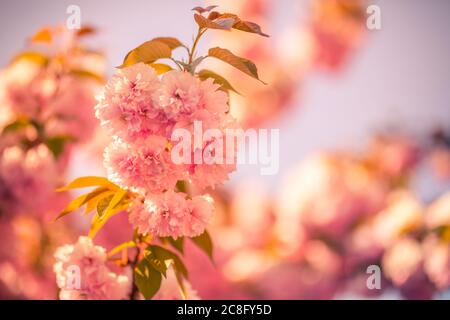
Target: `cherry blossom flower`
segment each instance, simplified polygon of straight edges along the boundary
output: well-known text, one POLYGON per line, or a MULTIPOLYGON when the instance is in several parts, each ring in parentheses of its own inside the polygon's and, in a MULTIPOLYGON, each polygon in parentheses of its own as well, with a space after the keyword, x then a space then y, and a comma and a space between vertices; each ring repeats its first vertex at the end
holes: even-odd
POLYGON ((154 193, 162 192, 169 189, 173 189, 177 181, 184 178, 184 167, 175 165, 171 160, 170 154, 166 148, 168 143, 166 139, 160 136, 151 136, 141 145, 135 145, 129 144, 119 139, 112 142, 105 150, 105 167, 107 168, 109 179, 121 186, 136 191, 140 191, 143 195, 147 192, 154 193))
POLYGON ((85 299, 89 300, 100 299, 119 300, 127 297, 131 288, 130 285, 130 279, 124 275, 119 275, 110 271, 106 264, 107 258, 105 249, 94 245, 90 239, 82 236, 78 240, 74 245, 65 245, 57 249, 55 256, 56 262, 54 266, 54 271, 56 274, 57 284, 60 289, 60 299, 80 300, 85 299), (79 279, 73 278, 78 276, 74 270, 80 270, 79 279))
POLYGON ((55 197, 54 188, 61 182, 58 173, 58 164, 50 151, 45 145, 42 144, 25 152, 20 146, 7 147, 0 156, 0 197, 4 198, 2 202, 2 206, 6 206, 9 211, 33 212, 38 214, 43 213, 51 208, 52 202, 55 197))
POLYGON ((159 102, 164 111, 169 119, 173 119, 177 121, 192 117, 199 110, 207 110, 212 114, 225 113, 228 109, 227 102, 228 98, 225 92, 219 90, 219 85, 213 83, 213 79, 208 79, 203 81, 187 72, 179 71, 172 71, 167 73, 162 77, 161 84, 159 91, 159 102))
POLYGON ((194 237, 199 235, 204 232, 206 226, 211 218, 213 211, 212 201, 209 197, 203 196, 197 196, 187 200, 183 193, 179 193, 172 191, 168 191, 162 194, 147 196, 144 201, 138 199, 132 208, 129 218, 131 223, 138 229, 139 233, 145 234, 149 233, 163 237, 170 236, 176 238, 183 236, 194 237))
POLYGON ((137 138, 144 138, 156 133, 162 133, 164 136, 165 118, 160 107, 157 103, 157 99, 156 92, 159 87, 159 80, 153 68, 143 63, 139 63, 120 70, 107 84, 97 98, 96 115, 100 120, 102 125, 111 133, 118 136, 126 141, 132 141, 137 138))

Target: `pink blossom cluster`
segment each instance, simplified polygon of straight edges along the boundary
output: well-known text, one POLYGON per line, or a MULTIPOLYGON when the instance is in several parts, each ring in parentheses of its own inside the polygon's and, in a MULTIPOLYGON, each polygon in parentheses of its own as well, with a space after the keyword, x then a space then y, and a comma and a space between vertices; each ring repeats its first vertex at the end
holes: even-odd
POLYGON ((94 110, 95 100, 95 91, 99 88, 104 65, 103 56, 80 45, 77 33, 64 27, 44 28, 50 34, 46 40, 37 40, 33 37, 26 49, 13 58, 11 63, 0 71, 0 229, 6 240, 6 244, 0 251, 0 266, 2 275, 0 279, 1 297, 10 295, 22 298, 55 298, 54 276, 51 267, 52 261, 51 252, 61 243, 69 241, 76 226, 68 227, 70 221, 61 221, 57 226, 48 224, 69 202, 69 193, 56 193, 55 189, 65 184, 66 173, 75 148, 88 142, 97 126, 94 110))
POLYGON ((148 196, 145 200, 137 199, 135 205, 132 207, 129 218, 131 223, 136 227, 141 234, 156 234, 163 237, 170 236, 175 238, 183 236, 194 237, 200 235, 204 230, 207 222, 211 219, 214 209, 212 199, 207 196, 196 196, 191 199, 187 199, 183 193, 168 191, 161 194, 148 196))
POLYGON ((199 257, 187 258, 192 271, 190 278, 203 298, 247 294, 268 299, 330 299, 348 294, 371 297, 380 295, 387 291, 400 293, 402 297, 427 299, 448 291, 450 287, 450 228, 450 196, 448 192, 430 203, 422 201, 407 182, 407 178, 416 171, 419 158, 417 145, 404 137, 377 138, 366 151, 361 153, 339 152, 322 152, 308 158, 297 168, 288 174, 277 198, 271 198, 258 183, 236 186, 232 193, 226 195, 214 194, 216 202, 227 204, 222 206, 218 205, 217 224, 211 233, 214 237, 216 264, 222 274, 208 270, 208 281, 202 282, 206 272, 203 268, 195 269, 199 257), (381 272, 380 289, 370 290, 367 285, 367 268, 372 265, 378 266, 381 272), (253 289, 249 292, 238 285, 243 282, 253 289), (250 189, 252 193, 251 199, 245 196, 250 189), (251 212, 252 216, 245 216, 242 212, 251 212), (214 282, 214 288, 210 288, 210 282, 214 282), (227 286, 220 284, 228 280, 227 286))
POLYGON ((128 276, 117 274, 111 271, 107 264, 107 257, 106 250, 99 246, 95 246, 89 238, 81 236, 74 245, 65 245, 57 249, 55 256, 54 272, 56 272, 57 284, 60 289, 60 299, 65 300, 117 300, 126 299, 129 295, 131 288, 131 282, 128 276))
POLYGON ((200 122, 202 130, 217 129, 225 136, 225 129, 234 125, 234 121, 228 114, 228 97, 211 78, 204 81, 185 71, 171 71, 159 77, 151 66, 139 63, 119 70, 108 83, 98 98, 96 113, 102 125, 113 136, 113 140, 105 151, 105 163, 109 179, 124 188, 140 194, 145 200, 138 200, 130 216, 130 221, 143 233, 150 233, 162 236, 195 236, 201 234, 212 216, 213 207, 203 196, 186 199, 187 195, 180 192, 174 192, 177 182, 187 181, 196 188, 214 187, 227 179, 229 174, 235 170, 235 164, 219 163, 208 164, 195 162, 194 158, 199 153, 203 156, 214 138, 195 144, 191 141, 187 142, 172 135, 175 129, 183 128, 193 136, 198 133, 194 122, 200 122), (189 148, 188 163, 177 163, 173 161, 171 151, 179 143, 187 143, 189 148))
POLYGON ((91 137, 96 127, 96 123, 93 108, 95 104, 94 93, 99 87, 98 82, 88 79, 82 79, 72 74, 59 74, 50 67, 45 68, 35 63, 25 60, 19 60, 0 73, 0 100, 3 108, 10 110, 10 120, 14 120, 14 117, 24 117, 43 124, 45 132, 48 136, 63 135, 72 137, 74 141, 85 142, 91 137))
POLYGON ((61 163, 56 160, 48 148, 45 145, 41 144, 29 150, 24 150, 18 146, 11 146, 4 149, 0 154, 0 206, 2 211, 10 217, 14 213, 41 215, 51 212, 53 208, 60 206, 65 199, 65 195, 54 193, 54 188, 62 183, 59 173, 61 163))

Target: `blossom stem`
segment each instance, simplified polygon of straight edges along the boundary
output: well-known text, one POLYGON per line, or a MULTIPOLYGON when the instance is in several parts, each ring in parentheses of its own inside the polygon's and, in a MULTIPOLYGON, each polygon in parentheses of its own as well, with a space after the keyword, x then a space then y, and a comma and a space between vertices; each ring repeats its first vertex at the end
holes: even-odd
POLYGON ((193 45, 189 54, 189 59, 188 64, 190 64, 193 62, 196 49, 199 41, 201 37, 205 32, 208 29, 206 29, 199 27, 198 30, 197 34, 194 40, 193 45))
MULTIPOLYGON (((136 248, 136 254, 133 260, 130 265, 132 269, 133 277, 134 279, 134 274, 136 266, 139 261, 140 251, 140 249, 139 244, 136 248)), ((132 285, 132 289, 130 295, 130 300, 136 300, 138 291, 138 288, 133 278, 132 285)))

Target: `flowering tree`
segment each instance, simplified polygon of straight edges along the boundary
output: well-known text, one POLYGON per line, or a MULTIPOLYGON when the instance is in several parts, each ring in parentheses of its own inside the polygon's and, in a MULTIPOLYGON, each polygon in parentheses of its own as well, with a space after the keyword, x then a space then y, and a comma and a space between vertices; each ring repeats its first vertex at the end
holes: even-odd
POLYGON ((55 194, 54 189, 64 184, 67 169, 74 149, 88 141, 97 125, 94 113, 94 94, 103 82, 104 59, 102 54, 85 46, 82 40, 94 32, 92 28, 84 28, 74 32, 59 26, 43 28, 31 37, 25 49, 14 57, 11 62, 0 74, 0 230, 7 245, 0 249, 0 268, 5 276, 2 280, 7 286, 1 295, 13 292, 18 296, 33 298, 52 298, 54 293, 51 269, 47 270, 49 253, 62 241, 66 241, 70 233, 67 224, 62 224, 57 229, 49 225, 48 221, 63 207, 68 198, 68 194, 55 194))
MULTIPOLYGON (((322 151, 310 156, 290 173, 275 197, 266 192, 261 183, 246 182, 221 195, 214 195, 216 203, 222 203, 222 222, 210 227, 215 243, 216 257, 222 257, 216 265, 220 272, 211 272, 207 282, 195 287, 203 297, 255 297, 267 299, 331 299, 344 294, 356 294, 360 297, 378 296, 390 289, 409 299, 429 299, 449 290, 450 250, 449 234, 450 220, 450 195, 448 191, 429 202, 419 198, 412 183, 421 171, 436 147, 423 138, 415 140, 409 137, 393 133, 376 137, 367 149, 357 153, 343 150, 334 152, 322 151), (378 267, 379 286, 375 287, 370 281, 369 267, 378 267), (216 284, 212 290, 209 285, 210 281, 216 284), (252 197, 247 197, 251 189, 252 197)), ((191 270, 191 279, 204 278, 205 270, 191 270)), ((446 134, 441 131, 438 146, 443 152, 446 134)), ((188 260, 188 265, 195 266, 200 258, 196 256, 188 260)))
POLYGON ((98 99, 96 114, 101 124, 113 138, 105 150, 104 161, 109 177, 83 177, 75 180, 59 191, 78 188, 95 187, 92 191, 73 200, 60 214, 60 218, 85 205, 86 212, 95 211, 88 237, 80 237, 76 244, 65 246, 57 250, 55 267, 61 299, 137 299, 141 293, 144 298, 197 298, 186 281, 188 272, 179 254, 183 254, 185 238, 189 238, 212 258, 212 241, 205 229, 214 212, 213 200, 203 191, 224 182, 236 167, 236 143, 224 143, 222 138, 228 135, 227 129, 236 127, 235 120, 229 115, 228 90, 234 90, 227 80, 209 69, 198 70, 199 65, 207 57, 217 58, 259 81, 257 69, 254 63, 220 47, 210 48, 206 56, 197 56, 197 45, 207 30, 237 30, 266 36, 257 24, 241 20, 237 15, 215 11, 215 5, 205 8, 197 7, 193 9, 198 31, 190 48, 175 38, 161 37, 145 42, 128 53, 118 71, 104 88, 98 99), (99 246, 95 246, 91 240, 111 217, 119 213, 127 214, 135 230, 133 238, 108 252, 99 246), (181 60, 174 59, 171 52, 177 48, 186 49, 187 57, 181 60), (195 136, 203 131, 214 130, 215 134, 196 141, 195 136), (180 128, 194 137, 192 141, 176 134, 180 128), (112 262, 121 267, 123 274, 115 273, 111 266, 112 262), (175 160, 181 151, 183 161, 175 160), (132 271, 133 279, 125 273, 132 271), (182 150, 177 150, 181 142, 182 150))

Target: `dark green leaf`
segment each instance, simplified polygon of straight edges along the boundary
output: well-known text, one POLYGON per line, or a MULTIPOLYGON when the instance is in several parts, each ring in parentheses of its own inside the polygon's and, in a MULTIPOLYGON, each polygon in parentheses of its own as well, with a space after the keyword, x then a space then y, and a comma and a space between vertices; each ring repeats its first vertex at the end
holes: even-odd
POLYGON ((153 255, 159 259, 164 261, 168 260, 172 260, 175 270, 181 274, 186 278, 188 277, 188 273, 187 269, 181 259, 174 253, 162 247, 155 245, 151 245, 146 248, 153 254, 153 255))
POLYGON ((65 144, 68 142, 71 142, 75 140, 73 138, 69 136, 62 135, 60 136, 56 136, 50 137, 45 140, 45 143, 49 149, 53 154, 55 158, 57 158, 63 153, 65 144))
POLYGON ((173 246, 174 248, 182 254, 184 253, 184 238, 182 237, 175 239, 171 237, 161 237, 162 242, 166 242, 173 246))
POLYGON ((212 240, 208 232, 205 229, 205 232, 200 235, 196 237, 191 238, 192 241, 203 251, 208 255, 211 260, 213 260, 213 245, 212 240))
POLYGON ((164 260, 159 259, 159 258, 150 251, 146 250, 145 253, 145 259, 147 259, 153 267, 165 277, 166 277, 167 266, 164 260))
POLYGON ((134 273, 134 277, 135 283, 139 290, 143 295, 147 299, 151 299, 158 291, 161 285, 162 278, 161 273, 154 268, 149 260, 145 259, 142 259, 135 268, 134 273))

